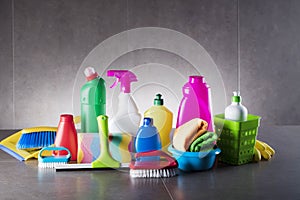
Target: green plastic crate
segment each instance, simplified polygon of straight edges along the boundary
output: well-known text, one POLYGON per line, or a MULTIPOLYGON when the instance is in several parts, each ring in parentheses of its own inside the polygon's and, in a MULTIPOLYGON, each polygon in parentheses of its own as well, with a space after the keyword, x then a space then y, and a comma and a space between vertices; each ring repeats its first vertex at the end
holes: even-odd
POLYGON ((252 162, 253 158, 254 149, 258 128, 260 124, 260 119, 261 117, 249 114, 248 113, 247 121, 236 121, 228 120, 224 119, 224 114, 219 114, 214 116, 214 121, 216 133, 220 136, 217 145, 222 151, 219 158, 220 161, 233 165, 240 165, 252 162))

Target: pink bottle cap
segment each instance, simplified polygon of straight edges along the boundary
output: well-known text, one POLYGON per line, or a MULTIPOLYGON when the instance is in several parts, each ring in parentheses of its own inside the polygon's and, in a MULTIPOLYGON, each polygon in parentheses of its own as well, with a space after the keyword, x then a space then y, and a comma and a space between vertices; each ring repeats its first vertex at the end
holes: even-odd
POLYGON ((86 77, 87 80, 90 81, 98 77, 98 74, 93 67, 87 67, 84 71, 84 73, 86 77))

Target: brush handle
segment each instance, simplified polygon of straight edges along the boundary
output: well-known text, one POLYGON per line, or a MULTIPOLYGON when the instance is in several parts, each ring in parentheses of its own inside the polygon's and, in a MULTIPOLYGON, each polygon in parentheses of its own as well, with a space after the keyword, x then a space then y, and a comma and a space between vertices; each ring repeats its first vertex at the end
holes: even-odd
POLYGON ((97 117, 97 118, 99 130, 100 146, 100 154, 98 158, 94 161, 92 163, 92 168, 118 168, 120 167, 120 163, 111 157, 109 150, 108 139, 108 117, 105 115, 101 115, 97 117))
POLYGON ((136 159, 146 157, 158 156, 162 157, 166 159, 168 163, 168 166, 172 166, 177 165, 177 161, 172 157, 166 153, 160 150, 154 150, 156 151, 140 152, 135 154, 135 157, 136 159))
POLYGON ((39 151, 38 158, 39 162, 67 162, 69 161, 71 157, 71 153, 70 153, 69 149, 68 149, 64 147, 52 147, 48 146, 50 147, 45 147, 39 151), (65 151, 67 154, 63 156, 44 156, 43 153, 45 151, 65 151))
POLYGON ((105 115, 101 115, 97 117, 99 130, 99 134, 101 147, 101 153, 103 152, 107 153, 109 152, 108 148, 109 150, 108 141, 108 117, 105 115))

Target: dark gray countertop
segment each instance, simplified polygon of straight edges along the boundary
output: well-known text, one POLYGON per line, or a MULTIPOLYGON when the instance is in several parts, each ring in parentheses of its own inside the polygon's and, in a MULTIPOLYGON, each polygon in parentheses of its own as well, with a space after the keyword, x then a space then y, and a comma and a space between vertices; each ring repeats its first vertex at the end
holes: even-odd
MULTIPOLYGON (((52 170, 44 170, 38 169, 36 160, 21 162, 0 150, 0 199, 109 199, 210 199, 256 199, 260 198, 271 199, 300 199, 300 191, 299 187, 300 183, 300 156, 299 152, 300 126, 266 126, 259 128, 258 139, 265 141, 276 149, 276 153, 271 160, 248 164, 240 166, 231 166, 220 163, 214 169, 207 171, 188 173, 180 172, 179 176, 163 179, 131 179, 127 170, 83 171, 76 171, 56 172, 52 170)), ((0 130, 0 140, 15 132, 10 131, 0 130)))

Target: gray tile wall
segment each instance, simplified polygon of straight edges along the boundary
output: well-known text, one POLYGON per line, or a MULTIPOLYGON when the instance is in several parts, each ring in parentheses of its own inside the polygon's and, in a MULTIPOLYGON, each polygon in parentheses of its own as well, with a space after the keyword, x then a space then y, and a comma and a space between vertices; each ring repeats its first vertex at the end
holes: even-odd
POLYGON ((299 104, 300 96, 300 91, 299 87, 300 83, 300 55, 300 1, 296 0, 274 0, 270 1, 266 0, 261 1, 257 0, 255 1, 241 1, 241 20, 242 24, 241 35, 241 47, 242 83, 242 89, 244 93, 245 104, 247 104, 253 113, 260 113, 266 123, 279 124, 300 124, 300 108, 299 104))
MULTIPOLYGON (((230 100, 231 92, 236 89, 237 75, 237 50, 236 46, 237 36, 236 31, 237 1, 233 0, 128 0, 90 0, 86 1, 74 0, 53 0, 49 1, 29 0, 0 0, 0 112, 2 116, 0 122, 0 129, 19 128, 42 125, 57 125, 60 113, 73 112, 72 99, 74 80, 81 64, 94 47, 109 37, 126 30, 141 27, 161 27, 176 30, 192 38, 202 45, 211 56, 218 67, 223 79, 228 103, 230 100)), ((241 65, 241 89, 244 103, 248 108, 250 113, 263 116, 262 123, 283 125, 300 124, 300 108, 297 103, 299 99, 300 51, 299 38, 300 20, 300 1, 294 0, 240 0, 241 65)), ((120 64, 121 58, 113 64, 120 64)))
POLYGON ((14 125, 14 112, 13 95, 14 91, 13 82, 13 65, 12 42, 12 6, 10 0, 1 0, 0 3, 0 62, 0 111, 1 115, 0 124, 0 128, 12 128, 14 125))

